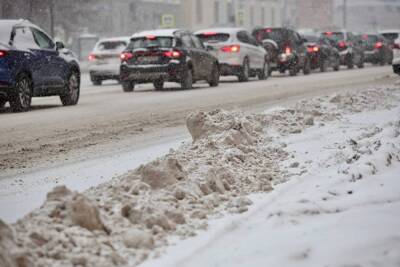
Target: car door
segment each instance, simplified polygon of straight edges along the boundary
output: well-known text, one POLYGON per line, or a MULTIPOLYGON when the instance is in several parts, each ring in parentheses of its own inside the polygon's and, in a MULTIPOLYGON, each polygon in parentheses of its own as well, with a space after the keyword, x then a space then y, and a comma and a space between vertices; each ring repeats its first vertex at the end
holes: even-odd
POLYGON ((202 71, 200 66, 201 64, 201 56, 199 52, 196 49, 190 34, 186 32, 185 32, 181 34, 180 38, 182 42, 182 46, 185 51, 190 58, 192 62, 193 66, 194 74, 195 81, 197 79, 201 79, 202 77, 202 71))
POLYGON ((28 71, 31 73, 32 80, 34 88, 34 91, 40 90, 40 88, 43 88, 47 78, 47 73, 43 70, 46 69, 46 62, 44 58, 37 51, 39 48, 35 41, 32 33, 28 27, 24 26, 16 26, 13 30, 11 40, 13 47, 17 50, 19 55, 18 60, 14 63, 18 65, 16 69, 28 71))
POLYGON ((237 34, 237 39, 241 42, 240 47, 241 45, 240 52, 241 56, 242 54, 242 58, 248 57, 250 65, 250 69, 255 69, 257 65, 256 58, 255 60, 254 52, 250 43, 249 36, 246 31, 239 31, 237 34))
POLYGON ((259 45, 255 38, 248 34, 251 47, 254 60, 257 69, 263 69, 265 60, 266 53, 264 48, 259 45))
POLYGON ((290 40, 295 48, 293 49, 295 50, 299 60, 299 65, 302 66, 303 66, 306 58, 307 53, 307 49, 305 45, 304 44, 303 38, 296 32, 292 31, 290 31, 290 40))
POLYGON ((31 27, 31 30, 33 34, 35 41, 39 47, 38 51, 45 59, 45 64, 46 68, 43 70, 47 73, 48 77, 46 80, 46 87, 52 88, 63 87, 66 80, 67 69, 67 65, 66 61, 62 58, 57 50, 53 41, 43 32, 37 28, 31 27))
POLYGON ((209 77, 210 73, 211 73, 214 61, 212 56, 206 50, 199 38, 192 34, 191 33, 192 42, 193 40, 194 48, 195 52, 199 54, 199 58, 200 75, 204 78, 205 78, 209 77))

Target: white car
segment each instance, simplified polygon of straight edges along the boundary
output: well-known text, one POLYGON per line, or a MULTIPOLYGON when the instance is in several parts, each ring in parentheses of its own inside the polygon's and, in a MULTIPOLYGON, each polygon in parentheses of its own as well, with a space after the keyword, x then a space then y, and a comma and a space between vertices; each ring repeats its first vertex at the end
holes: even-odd
POLYGON ((92 52, 89 56, 89 71, 91 79, 93 85, 101 85, 103 80, 115 80, 119 81, 120 71, 120 55, 128 45, 130 41, 130 37, 120 37, 116 38, 101 39, 97 42, 92 52))
POLYGON ((400 36, 397 40, 396 38, 393 48, 393 60, 392 64, 394 73, 400 75, 400 36))
POLYGON ((220 75, 225 76, 233 75, 238 77, 240 81, 248 81, 249 77, 257 76, 261 80, 267 79, 270 74, 270 71, 268 59, 268 54, 264 48, 244 29, 240 28, 214 28, 210 29, 207 29, 196 32, 195 34, 203 43, 211 54, 212 54, 218 58, 220 66, 220 75))

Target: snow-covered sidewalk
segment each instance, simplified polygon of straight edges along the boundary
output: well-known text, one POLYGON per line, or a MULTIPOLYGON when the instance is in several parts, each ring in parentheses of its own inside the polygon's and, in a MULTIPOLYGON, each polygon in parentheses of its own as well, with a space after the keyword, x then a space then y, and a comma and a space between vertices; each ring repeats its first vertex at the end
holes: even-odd
POLYGON ((391 110, 368 112, 347 116, 336 122, 329 123, 323 127, 316 125, 300 134, 287 137, 282 141, 288 144, 287 150, 293 152, 294 158, 284 164, 294 167, 292 173, 297 173, 287 183, 277 186, 270 194, 256 194, 251 197, 255 204, 250 208, 250 212, 243 215, 229 216, 213 222, 208 232, 200 233, 198 237, 183 241, 168 249, 165 256, 142 265, 143 267, 158 266, 168 267, 227 266, 233 267, 262 266, 400 266, 400 166, 399 162, 400 136, 400 108, 391 110))

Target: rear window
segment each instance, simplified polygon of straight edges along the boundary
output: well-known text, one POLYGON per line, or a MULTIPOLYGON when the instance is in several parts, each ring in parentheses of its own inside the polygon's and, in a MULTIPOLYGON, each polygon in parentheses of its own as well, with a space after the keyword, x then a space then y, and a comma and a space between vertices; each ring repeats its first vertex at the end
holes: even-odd
POLYGON ((320 41, 319 37, 315 36, 304 36, 304 39, 308 42, 312 42, 316 43, 320 41))
POLYGON ((121 52, 126 48, 127 44, 127 42, 121 41, 103 41, 105 42, 101 42, 97 45, 96 50, 102 52, 117 52, 117 53, 121 52))
POLYGON ((378 37, 375 35, 364 35, 363 34, 362 39, 365 41, 369 44, 373 44, 379 41, 378 37))
POLYGON ((398 37, 399 39, 399 34, 397 33, 383 33, 382 35, 387 39, 391 41, 393 41, 397 39, 398 37))
POLYGON ((202 42, 215 43, 225 42, 229 40, 230 36, 229 34, 223 33, 203 33, 201 34, 197 34, 197 36, 202 42))
POLYGON ((340 32, 327 32, 323 33, 323 35, 333 40, 344 40, 345 38, 344 33, 340 32))
POLYGON ((152 48, 170 48, 173 46, 173 42, 174 38, 172 37, 156 37, 150 36, 152 37, 144 37, 131 39, 131 41, 127 48, 130 50, 152 48))
POLYGON ((264 30, 259 30, 254 32, 254 36, 256 39, 256 40, 260 42, 266 39, 270 39, 274 41, 279 45, 281 46, 287 39, 287 32, 281 29, 262 29, 264 30))
POLYGON ((9 45, 9 43, 11 35, 12 27, 8 25, 0 25, 0 43, 2 43, 8 45, 9 45))

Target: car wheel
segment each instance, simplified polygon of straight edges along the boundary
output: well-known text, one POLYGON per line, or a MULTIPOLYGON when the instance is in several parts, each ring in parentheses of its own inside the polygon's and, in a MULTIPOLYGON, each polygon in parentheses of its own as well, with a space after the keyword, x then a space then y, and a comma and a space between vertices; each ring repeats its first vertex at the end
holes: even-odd
POLYGON ((340 58, 339 56, 335 58, 335 63, 333 67, 334 72, 335 71, 339 71, 340 69, 340 58))
POLYGON ((349 55, 347 58, 347 60, 346 64, 348 69, 353 69, 354 67, 354 63, 353 59, 354 60, 353 56, 349 55))
POLYGON ((163 90, 164 86, 164 81, 163 79, 159 79, 157 80, 153 83, 154 87, 157 91, 163 90))
POLYGON ((65 88, 65 93, 61 95, 60 96, 61 101, 64 106, 67 106, 76 105, 78 102, 80 94, 80 90, 79 73, 75 71, 72 71, 69 77, 68 82, 65 88))
POLYGON ((135 82, 131 81, 122 81, 121 84, 124 92, 133 92, 135 87, 135 82))
POLYGON ((270 74, 270 69, 269 64, 270 63, 266 62, 265 61, 263 69, 259 72, 258 76, 259 80, 264 80, 268 79, 268 78, 270 74))
POLYGON ((327 60, 326 60, 323 58, 321 58, 320 61, 320 72, 326 72, 327 68, 327 62, 328 64, 327 60))
POLYGON ((386 64, 386 58, 383 56, 382 56, 379 63, 382 67, 383 66, 386 64))
POLYGON ((182 76, 181 85, 181 89, 185 90, 186 89, 192 89, 193 85, 193 74, 192 70, 188 68, 189 69, 185 70, 182 76))
POLYGON ((101 86, 102 84, 102 80, 96 79, 94 80, 92 80, 92 84, 95 86, 101 86))
POLYGON ((7 102, 7 100, 2 98, 0 98, 0 109, 3 109, 5 105, 7 102))
POLYGON ((311 63, 309 59, 307 57, 304 63, 303 70, 303 74, 305 75, 309 75, 311 72, 311 63))
POLYGON ((361 69, 361 68, 365 68, 364 67, 365 60, 363 55, 362 57, 361 55, 359 63, 358 62, 357 67, 361 69))
POLYGON ((297 66, 296 65, 292 63, 292 64, 289 65, 289 75, 292 76, 296 76, 298 72, 297 66))
POLYGON ((220 75, 218 66, 216 65, 218 64, 214 64, 212 68, 212 73, 211 71, 210 77, 208 82, 211 88, 212 87, 217 87, 219 84, 220 75))
POLYGON ((27 75, 23 74, 17 78, 16 85, 16 90, 15 94, 11 97, 10 104, 10 106, 13 112, 20 112, 27 111, 30 109, 32 96, 32 84, 31 80, 27 75))
POLYGON ((247 59, 247 57, 244 61, 240 71, 240 73, 238 77, 239 78, 239 82, 247 82, 249 80, 250 72, 250 68, 249 63, 247 59))

